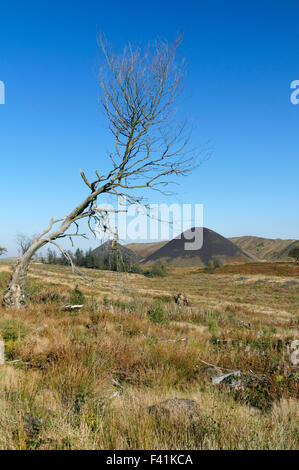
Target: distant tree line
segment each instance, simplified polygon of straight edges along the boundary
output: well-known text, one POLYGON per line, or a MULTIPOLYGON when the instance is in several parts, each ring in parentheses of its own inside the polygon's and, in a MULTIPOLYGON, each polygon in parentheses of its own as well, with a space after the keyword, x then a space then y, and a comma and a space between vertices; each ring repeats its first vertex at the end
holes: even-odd
MULTIPOLYGON (((84 251, 78 248, 73 254, 71 251, 65 251, 71 258, 75 265, 79 267, 95 268, 99 267, 91 249, 84 251)), ((54 250, 48 249, 47 253, 47 257, 42 257, 42 262, 49 264, 61 265, 65 266, 70 264, 67 258, 63 254, 59 254, 54 250)))
MULTIPOLYGON (((74 253, 69 251, 67 252, 76 266, 94 269, 102 269, 121 272, 137 272, 138 270, 135 266, 129 258, 123 258, 121 253, 117 250, 110 250, 108 254, 104 256, 95 255, 91 249, 84 251, 78 248, 74 253)), ((42 258, 42 262, 50 264, 63 265, 69 265, 69 262, 63 254, 57 254, 54 250, 48 249, 47 258, 42 258)))
MULTIPOLYGON (((155 262, 150 269, 143 270, 140 265, 131 261, 131 259, 123 257, 120 251, 116 250, 111 250, 104 256, 96 256, 91 249, 84 251, 78 248, 74 253, 67 251, 73 262, 78 267, 83 267, 93 269, 100 269, 121 272, 125 272, 141 274, 150 277, 163 277, 167 275, 166 267, 159 261, 155 262)), ((69 265, 68 259, 62 254, 58 254, 54 250, 48 249, 47 256, 40 259, 44 263, 64 266, 69 265)))

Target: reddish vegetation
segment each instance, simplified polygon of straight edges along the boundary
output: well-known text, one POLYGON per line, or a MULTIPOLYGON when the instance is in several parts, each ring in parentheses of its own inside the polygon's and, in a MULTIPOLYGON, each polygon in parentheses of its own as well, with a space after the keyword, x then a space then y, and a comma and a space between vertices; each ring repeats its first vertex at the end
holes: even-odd
POLYGON ((217 271, 219 272, 237 274, 260 274, 271 275, 284 276, 299 277, 299 263, 293 263, 283 262, 277 263, 249 263, 234 265, 228 265, 224 266, 217 271))
POLYGON ((244 257, 238 256, 239 257, 235 257, 227 259, 227 264, 244 264, 244 257))

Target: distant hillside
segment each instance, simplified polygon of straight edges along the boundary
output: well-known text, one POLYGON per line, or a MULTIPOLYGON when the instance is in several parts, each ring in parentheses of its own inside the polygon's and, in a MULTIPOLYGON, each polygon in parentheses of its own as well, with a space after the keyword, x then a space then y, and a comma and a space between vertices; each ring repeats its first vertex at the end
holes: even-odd
POLYGON ((100 246, 92 251, 92 253, 97 259, 101 259, 106 260, 112 255, 121 256, 122 260, 126 262, 130 262, 132 264, 136 263, 142 259, 142 258, 139 254, 115 241, 109 240, 100 246))
POLYGON ((250 260, 250 256, 245 253, 236 245, 231 241, 225 238, 219 234, 207 228, 203 228, 203 246, 198 250, 185 250, 185 243, 190 241, 190 233, 200 229, 198 228, 192 228, 179 236, 168 242, 155 252, 150 255, 145 259, 144 263, 151 263, 157 260, 159 260, 171 266, 193 266, 208 265, 210 261, 216 258, 223 262, 229 263, 231 262, 246 261, 250 260))
POLYGON ((288 258, 287 254, 291 249, 298 244, 298 240, 294 239, 271 239, 259 237, 251 236, 244 236, 240 237, 232 237, 228 239, 236 244, 239 248, 256 260, 279 261, 287 260, 288 258))
POLYGON ((127 248, 132 250, 138 254, 143 258, 145 258, 149 256, 166 244, 169 241, 158 241, 160 242, 144 243, 132 243, 125 245, 123 245, 127 248))

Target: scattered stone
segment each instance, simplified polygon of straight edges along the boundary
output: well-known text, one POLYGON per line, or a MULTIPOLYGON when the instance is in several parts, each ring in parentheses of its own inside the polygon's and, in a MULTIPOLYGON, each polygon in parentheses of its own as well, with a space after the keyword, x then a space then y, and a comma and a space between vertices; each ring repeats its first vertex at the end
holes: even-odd
POLYGON ((198 403, 191 399, 187 399, 173 398, 174 399, 169 399, 155 405, 148 407, 149 412, 157 417, 162 416, 167 417, 185 417, 192 418, 204 415, 198 403))
POLYGON ((26 413, 23 417, 24 429, 27 435, 31 438, 35 438, 40 432, 43 425, 43 420, 40 419, 34 416, 30 413, 26 413))
POLYGON ((287 281, 282 285, 283 287, 287 287, 295 285, 299 284, 298 283, 298 281, 296 280, 289 280, 287 281))
POLYGON ((255 284, 263 283, 267 283, 273 281, 271 278, 259 278, 261 279, 257 279, 255 282, 255 284))
POLYGON ((259 408, 252 406, 249 409, 251 415, 257 416, 261 414, 261 410, 259 408))
POLYGON ((179 305, 186 305, 186 306, 190 305, 189 301, 186 295, 182 293, 179 293, 174 296, 174 298, 175 302, 179 305))

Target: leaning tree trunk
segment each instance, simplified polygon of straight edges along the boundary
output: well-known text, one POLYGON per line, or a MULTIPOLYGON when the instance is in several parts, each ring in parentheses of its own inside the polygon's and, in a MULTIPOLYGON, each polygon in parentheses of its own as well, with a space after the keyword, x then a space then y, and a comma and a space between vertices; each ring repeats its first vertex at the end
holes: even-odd
POLYGON ((13 269, 13 271, 8 287, 3 299, 3 303, 5 307, 12 308, 20 309, 25 305, 26 301, 26 286, 27 274, 30 262, 33 256, 36 252, 42 245, 41 241, 39 243, 34 242, 29 248, 17 262, 13 269))
MULTIPOLYGON (((35 238, 28 249, 18 261, 16 265, 14 266, 12 275, 8 285, 8 287, 3 299, 3 305, 6 307, 20 309, 26 304, 26 286, 27 274, 30 262, 32 258, 37 251, 48 243, 52 243, 55 245, 64 253, 61 247, 54 241, 58 238, 67 236, 70 237, 78 235, 77 233, 65 235, 65 233, 72 223, 86 216, 83 212, 98 195, 103 192, 103 188, 100 188, 89 196, 66 217, 62 219, 56 220, 51 219, 50 223, 46 230, 45 230, 35 238), (61 222, 58 228, 50 234, 49 233, 56 222, 61 222)), ((71 263, 71 258, 66 256, 69 260, 71 263)))
POLYGON ((17 263, 13 270, 13 273, 10 280, 7 291, 4 296, 3 300, 3 304, 7 307, 20 309, 21 307, 25 305, 26 295, 26 280, 29 263, 25 264, 22 258, 17 261, 17 263))

